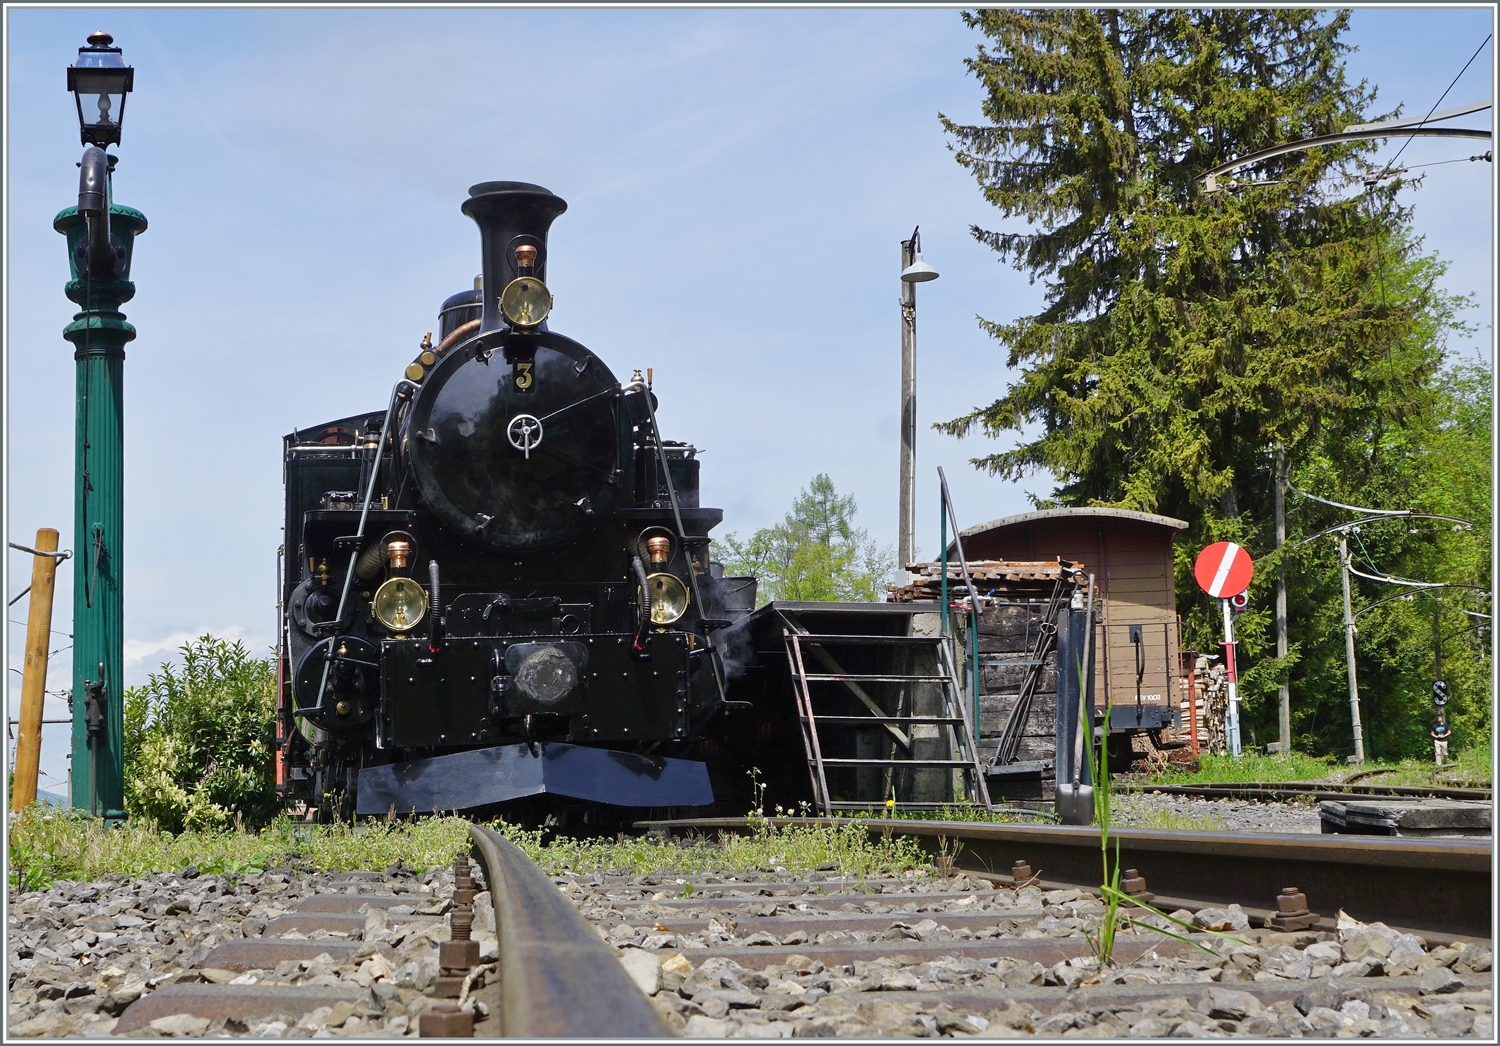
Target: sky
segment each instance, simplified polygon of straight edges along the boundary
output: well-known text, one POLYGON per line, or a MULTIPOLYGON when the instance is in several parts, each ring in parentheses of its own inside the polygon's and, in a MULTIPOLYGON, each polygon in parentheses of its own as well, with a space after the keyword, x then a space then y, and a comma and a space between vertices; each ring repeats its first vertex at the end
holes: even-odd
MULTIPOLYGON (((71 319, 64 245, 50 221, 77 198, 78 129, 64 74, 90 30, 107 29, 136 72, 115 179, 115 201, 144 211, 151 226, 136 242, 128 317, 139 333, 125 364, 125 681, 137 684, 189 638, 207 632, 268 651, 273 643, 281 504, 280 437, 293 428, 381 408, 446 296, 469 287, 480 266, 478 229, 458 210, 471 184, 496 178, 539 182, 569 202, 550 237, 548 284, 557 297, 551 327, 590 346, 621 379, 653 367, 664 435, 701 448, 703 503, 725 509, 724 530, 742 535, 779 521, 800 489, 820 471, 858 498, 858 522, 883 546, 896 543, 898 482, 900 241, 920 224, 924 257, 942 276, 918 288, 918 551, 938 548, 937 466, 944 468, 963 527, 1023 510, 1052 489, 1048 476, 1003 483, 967 463, 1010 442, 947 438, 929 427, 997 399, 1014 376, 976 318, 1006 321, 1036 311, 1042 292, 973 239, 969 229, 1003 224, 953 158, 937 115, 977 123, 981 94, 962 64, 981 41, 953 9, 693 9, 29 8, 5 9, 5 524, 8 540, 30 545, 38 527, 55 526, 72 547, 73 359, 60 331, 71 319)), ((1349 72, 1380 86, 1374 112, 1427 113, 1492 29, 1492 7, 1357 7, 1351 22, 1349 72)), ((1489 359, 1493 333, 1493 165, 1484 162, 1437 165, 1407 198, 1427 247, 1448 261, 1447 290, 1474 296, 1475 336, 1452 343, 1454 352, 1489 359)), ((50 692, 69 687, 72 561, 59 569, 50 692)), ((1492 43, 1453 86, 1442 107, 1493 98, 1492 43)), ((5 637, 9 708, 18 711, 26 599, 11 608, 5 637)), ((42 788, 64 792, 68 727, 44 728, 42 788)), ((1409 166, 1484 152, 1482 141, 1414 140, 1401 158, 1409 166)), ((7 599, 29 583, 30 556, 6 554, 7 599)), ((48 699, 47 719, 66 715, 62 700, 48 699)), ((1461 123, 1489 127, 1486 112, 1461 123)))

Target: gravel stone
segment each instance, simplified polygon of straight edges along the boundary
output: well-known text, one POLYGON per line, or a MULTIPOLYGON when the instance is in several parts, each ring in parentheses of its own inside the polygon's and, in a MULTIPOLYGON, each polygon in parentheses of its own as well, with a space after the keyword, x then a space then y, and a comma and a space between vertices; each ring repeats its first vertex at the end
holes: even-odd
POLYGON ((1420 977, 1419 984, 1421 992, 1425 995, 1444 994, 1463 991, 1464 985, 1461 979, 1454 975, 1452 971, 1442 966, 1429 970, 1420 977))
POLYGON ((626 949, 620 953, 620 960, 626 971, 640 990, 648 996, 655 996, 662 986, 662 962, 657 956, 649 952, 637 949, 626 949))

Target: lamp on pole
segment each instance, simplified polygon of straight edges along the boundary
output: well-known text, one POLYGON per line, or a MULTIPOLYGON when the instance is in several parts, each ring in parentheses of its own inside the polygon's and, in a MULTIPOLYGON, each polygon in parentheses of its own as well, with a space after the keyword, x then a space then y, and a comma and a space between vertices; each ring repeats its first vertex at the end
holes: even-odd
POLYGON ((937 279, 940 273, 922 259, 918 226, 910 239, 901 242, 902 290, 900 302, 902 321, 901 453, 900 462, 898 549, 898 579, 903 583, 911 582, 905 566, 914 559, 916 461, 915 446, 917 428, 916 409, 916 284, 937 279))
POLYGON ((105 149, 119 141, 126 98, 133 88, 133 73, 108 33, 94 32, 67 71, 67 87, 75 96, 82 145, 78 204, 57 214, 53 227, 66 237, 71 276, 64 293, 80 308, 62 334, 75 348, 76 373, 74 594, 73 719, 70 805, 110 820, 123 820, 123 630, 122 626, 123 480, 123 348, 136 334, 119 309, 136 291, 129 279, 134 238, 148 226, 142 213, 112 202, 112 175, 117 159, 105 149))

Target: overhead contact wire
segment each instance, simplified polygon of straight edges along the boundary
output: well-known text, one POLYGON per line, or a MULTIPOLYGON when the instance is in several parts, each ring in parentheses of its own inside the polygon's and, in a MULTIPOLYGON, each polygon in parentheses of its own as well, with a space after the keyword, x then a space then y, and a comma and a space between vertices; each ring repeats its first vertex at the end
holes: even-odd
MULTIPOLYGON (((1423 127, 1472 63, 1489 43, 1493 34, 1488 34, 1481 44, 1448 86, 1420 123, 1416 125, 1416 129, 1423 127)), ((1414 138, 1414 134, 1408 136, 1395 157, 1387 164, 1385 169, 1378 177, 1383 178, 1389 173, 1414 138)))

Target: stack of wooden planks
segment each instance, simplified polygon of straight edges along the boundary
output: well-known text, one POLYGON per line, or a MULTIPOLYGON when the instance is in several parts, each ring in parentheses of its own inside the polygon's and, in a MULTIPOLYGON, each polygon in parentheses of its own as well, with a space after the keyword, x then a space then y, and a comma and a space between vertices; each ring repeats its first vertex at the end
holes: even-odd
MULTIPOLYGON (((1009 597, 1040 593, 1050 593, 1060 576, 1076 584, 1086 583, 1082 563, 1064 560, 1046 561, 1020 561, 984 560, 968 563, 968 571, 981 601, 987 596, 1009 597)), ((889 586, 887 601, 901 603, 940 600, 943 568, 939 562, 909 563, 906 569, 916 576, 910 584, 889 586)), ((957 560, 950 560, 947 565, 948 590, 950 601, 967 597, 961 565, 957 560)))

